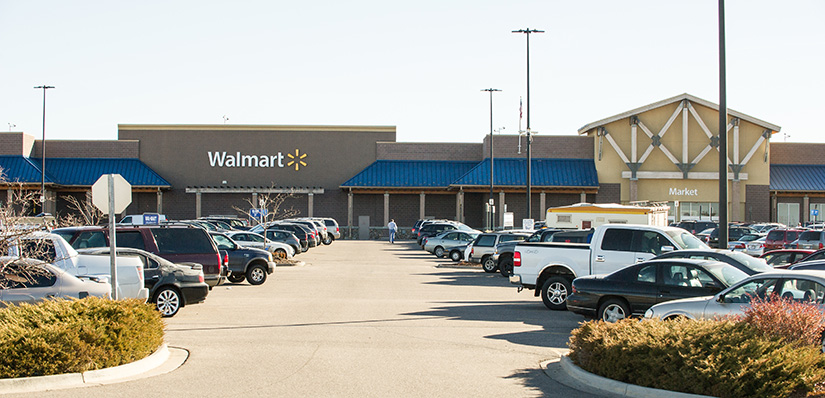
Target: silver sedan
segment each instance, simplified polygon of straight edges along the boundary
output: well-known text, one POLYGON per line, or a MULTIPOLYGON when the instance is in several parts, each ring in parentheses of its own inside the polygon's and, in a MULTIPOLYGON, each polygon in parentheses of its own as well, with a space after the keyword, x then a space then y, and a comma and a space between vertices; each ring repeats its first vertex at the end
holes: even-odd
POLYGON ((473 230, 474 231, 449 230, 432 237, 427 238, 424 249, 440 258, 450 254, 445 249, 452 247, 466 244, 471 242, 482 232, 473 230))
POLYGON ((111 286, 105 278, 85 277, 76 277, 59 268, 41 261, 32 259, 22 259, 21 261, 37 263, 44 268, 44 272, 33 275, 30 280, 22 280, 7 289, 0 289, 0 306, 4 307, 11 304, 34 303, 53 298, 84 298, 89 296, 104 297, 109 297, 111 292, 111 286))
POLYGON ((777 270, 751 276, 712 296, 699 297, 669 301, 652 306, 645 314, 645 318, 673 319, 679 317, 684 317, 692 319, 712 319, 719 316, 741 315, 750 304, 751 298, 756 297, 764 298, 774 295, 798 301, 818 304, 822 309, 825 296, 825 271, 777 270))

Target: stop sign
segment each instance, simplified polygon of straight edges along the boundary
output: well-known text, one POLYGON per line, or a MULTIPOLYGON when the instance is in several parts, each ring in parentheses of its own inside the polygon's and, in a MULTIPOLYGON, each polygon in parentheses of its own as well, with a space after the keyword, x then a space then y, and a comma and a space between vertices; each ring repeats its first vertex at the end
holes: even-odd
POLYGON ((109 214, 109 199, 110 195, 109 184, 109 177, 112 176, 113 188, 112 193, 114 200, 113 213, 118 214, 123 212, 132 201, 132 194, 131 185, 119 174, 107 174, 100 177, 92 186, 92 203, 105 214, 109 214))

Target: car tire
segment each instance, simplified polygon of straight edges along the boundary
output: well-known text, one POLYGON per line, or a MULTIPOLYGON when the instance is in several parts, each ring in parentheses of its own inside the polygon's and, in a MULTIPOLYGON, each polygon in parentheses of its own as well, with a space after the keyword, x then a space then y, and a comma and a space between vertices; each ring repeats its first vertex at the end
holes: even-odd
POLYGON ((449 255, 450 259, 454 262, 460 262, 462 258, 462 254, 461 252, 457 250, 452 250, 449 255))
POLYGON ((436 257, 440 258, 444 256, 444 248, 440 246, 438 246, 434 249, 433 253, 436 257))
POLYGON ((502 276, 509 278, 513 271, 513 259, 509 256, 504 258, 500 258, 499 263, 499 270, 502 276))
POLYGON ((333 241, 333 237, 331 235, 327 235, 327 237, 323 240, 323 244, 326 245, 330 245, 333 241))
POLYGON ((276 249, 275 253, 275 257, 276 257, 279 259, 284 260, 288 258, 286 251, 283 249, 276 249))
POLYGON ((242 283, 246 278, 246 276, 242 273, 236 273, 234 272, 227 276, 227 280, 232 283, 242 283))
POLYGON ((497 271, 498 267, 498 266, 492 257, 493 256, 485 256, 487 257, 483 257, 481 262, 483 270, 488 273, 493 273, 497 271))
POLYGON ((631 312, 627 303, 623 300, 615 298, 612 298, 607 300, 598 308, 597 319, 604 320, 602 321, 613 323, 626 318, 630 318, 631 312))
POLYGON ((153 300, 155 307, 160 313, 162 317, 171 317, 175 315, 183 305, 182 297, 175 287, 165 286, 155 293, 153 300))
POLYGON ((567 297, 572 290, 572 285, 570 279, 560 276, 555 276, 547 279, 542 285, 541 292, 540 292, 543 303, 548 309, 555 310, 566 310, 567 297))
POLYGON ((267 278, 267 274, 265 268, 261 265, 257 264, 249 267, 246 274, 246 278, 248 282, 252 285, 260 285, 264 283, 267 278))

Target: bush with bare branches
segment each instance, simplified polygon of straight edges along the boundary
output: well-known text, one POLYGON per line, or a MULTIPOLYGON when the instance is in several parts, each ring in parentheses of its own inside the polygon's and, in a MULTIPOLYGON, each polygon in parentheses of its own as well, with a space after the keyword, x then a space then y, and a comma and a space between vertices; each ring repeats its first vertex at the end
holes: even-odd
MULTIPOLYGON (((246 199, 246 202, 249 204, 250 208, 265 209, 267 213, 262 217, 257 219, 253 218, 258 224, 266 224, 273 221, 294 217, 300 214, 300 211, 291 206, 288 208, 281 208, 287 199, 296 197, 293 192, 286 192, 284 193, 263 193, 258 195, 258 203, 253 203, 253 199, 246 199)), ((233 209, 247 217, 249 216, 249 211, 233 205, 233 209)))

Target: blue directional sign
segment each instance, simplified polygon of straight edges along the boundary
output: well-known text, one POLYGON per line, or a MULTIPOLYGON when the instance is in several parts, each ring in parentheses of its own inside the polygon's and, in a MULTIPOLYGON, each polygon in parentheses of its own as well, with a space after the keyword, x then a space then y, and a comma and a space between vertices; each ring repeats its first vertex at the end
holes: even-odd
POLYGON ((249 213, 252 218, 261 218, 267 215, 269 211, 265 208, 253 208, 252 210, 251 208, 249 213))
POLYGON ((819 214, 819 210, 817 209, 811 209, 811 215, 814 216, 818 216, 819 214))

